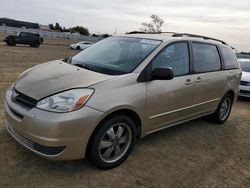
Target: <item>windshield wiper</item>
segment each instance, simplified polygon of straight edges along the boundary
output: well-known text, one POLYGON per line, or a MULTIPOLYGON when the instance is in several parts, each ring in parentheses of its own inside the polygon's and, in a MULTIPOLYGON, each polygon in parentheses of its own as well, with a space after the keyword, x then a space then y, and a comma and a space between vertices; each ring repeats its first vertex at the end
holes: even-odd
POLYGON ((89 67, 88 64, 72 64, 81 68, 82 68, 93 71, 97 71, 94 69, 89 67))
POLYGON ((110 69, 108 68, 100 67, 90 64, 85 63, 71 59, 71 63, 69 64, 82 68, 96 72, 104 74, 113 75, 118 75, 127 74, 127 72, 123 71, 110 69))

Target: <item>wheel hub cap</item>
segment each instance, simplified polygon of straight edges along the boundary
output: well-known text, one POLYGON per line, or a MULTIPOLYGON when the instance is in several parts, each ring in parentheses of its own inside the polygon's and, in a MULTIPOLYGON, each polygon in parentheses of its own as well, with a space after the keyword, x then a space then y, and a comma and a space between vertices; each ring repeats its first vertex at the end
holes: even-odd
POLYGON ((225 98, 221 105, 220 109, 219 114, 221 120, 225 120, 229 114, 231 106, 231 102, 230 98, 225 98))
POLYGON ((130 130, 129 126, 123 123, 118 123, 113 125, 104 133, 99 146, 99 154, 101 159, 105 162, 110 162, 108 163, 114 162, 120 159, 125 154, 129 147, 131 142, 132 136, 131 130, 130 130))

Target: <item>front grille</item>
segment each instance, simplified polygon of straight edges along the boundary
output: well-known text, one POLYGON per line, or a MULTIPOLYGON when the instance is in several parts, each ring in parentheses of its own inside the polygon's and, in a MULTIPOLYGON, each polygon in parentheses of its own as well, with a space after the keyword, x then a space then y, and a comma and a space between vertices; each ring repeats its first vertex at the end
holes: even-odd
POLYGON ((242 94, 246 94, 250 95, 250 91, 242 90, 240 90, 241 95, 242 94))
POLYGON ((33 142, 28 139, 27 139, 8 126, 8 129, 12 136, 24 145, 29 148, 38 152, 42 154, 49 155, 56 155, 62 152, 65 148, 65 146, 57 147, 50 147, 41 145, 33 142))
POLYGON ((244 81, 240 81, 240 85, 245 86, 250 86, 250 82, 244 81))
POLYGON ((15 102, 21 105, 25 106, 29 108, 31 108, 35 107, 38 101, 37 100, 27 96, 23 94, 16 90, 13 91, 18 95, 13 99, 13 102, 15 102))

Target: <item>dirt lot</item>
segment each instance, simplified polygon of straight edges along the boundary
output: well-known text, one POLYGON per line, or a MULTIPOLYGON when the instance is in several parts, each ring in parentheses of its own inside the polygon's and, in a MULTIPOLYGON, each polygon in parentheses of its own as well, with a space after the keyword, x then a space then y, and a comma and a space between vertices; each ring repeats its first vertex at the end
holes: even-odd
POLYGON ((61 42, 48 40, 46 44, 37 49, 24 46, 8 47, 0 42, 0 73, 1 77, 0 84, 1 101, 0 106, 0 187, 119 187, 188 187, 192 188, 209 187, 250 187, 250 100, 246 99, 242 99, 238 100, 233 109, 232 114, 228 121, 223 125, 215 125, 203 119, 192 121, 151 135, 139 141, 138 142, 134 151, 125 163, 115 169, 108 171, 102 171, 95 168, 89 164, 84 160, 75 161, 59 162, 48 161, 37 156, 15 142, 7 133, 4 127, 3 94, 6 89, 10 84, 21 72, 30 67, 40 63, 65 57, 76 52, 67 50, 66 45, 67 41, 61 42))

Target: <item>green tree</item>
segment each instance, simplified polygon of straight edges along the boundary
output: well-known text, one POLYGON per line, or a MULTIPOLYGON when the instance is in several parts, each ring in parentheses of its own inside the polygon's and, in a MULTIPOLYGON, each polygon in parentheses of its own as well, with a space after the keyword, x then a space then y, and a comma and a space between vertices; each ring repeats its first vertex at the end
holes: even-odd
POLYGON ((51 24, 49 24, 49 28, 52 30, 60 30, 62 33, 63 29, 58 22, 57 23, 56 22, 54 26, 51 22, 51 24))
POLYGON ((142 23, 142 28, 141 26, 140 31, 147 32, 151 32, 155 33, 157 32, 161 32, 161 28, 164 23, 164 20, 159 17, 158 15, 154 14, 149 17, 152 19, 150 23, 142 23))
POLYGON ((56 29, 54 30, 58 30, 62 31, 62 28, 58 22, 57 22, 54 27, 56 29))
POLYGON ((49 24, 49 28, 52 30, 54 30, 55 29, 53 24, 51 24, 53 23, 49 24))
POLYGON ((82 35, 86 35, 89 36, 89 32, 88 28, 86 28, 81 26, 77 26, 72 28, 71 27, 70 32, 74 33, 77 32, 78 32, 82 35))
POLYGON ((81 34, 82 35, 87 35, 88 37, 89 33, 89 30, 87 28, 80 26, 73 27, 68 29, 62 26, 57 22, 57 24, 56 22, 54 26, 51 22, 51 24, 49 24, 49 28, 52 30, 58 30, 62 32, 69 32, 73 33, 77 32, 81 34))

